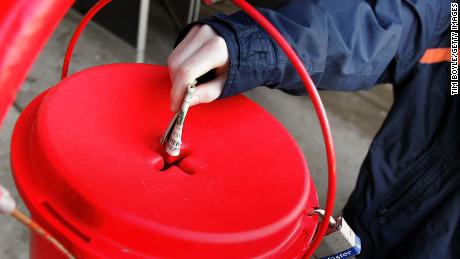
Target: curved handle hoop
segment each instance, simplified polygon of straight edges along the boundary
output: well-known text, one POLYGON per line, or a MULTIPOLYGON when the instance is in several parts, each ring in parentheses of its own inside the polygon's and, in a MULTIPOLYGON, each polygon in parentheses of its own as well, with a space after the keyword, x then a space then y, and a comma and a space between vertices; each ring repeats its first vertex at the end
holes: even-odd
POLYGON ((100 0, 92 7, 82 19, 81 21, 75 30, 72 36, 66 51, 65 56, 63 63, 62 71, 61 76, 61 80, 66 78, 68 75, 69 66, 70 62, 73 52, 75 46, 79 38, 81 33, 96 13, 106 5, 112 1, 110 0, 100 0))
POLYGON ((244 0, 232 0, 233 3, 239 7, 258 23, 278 44, 294 66, 297 72, 300 76, 311 99, 317 115, 321 127, 326 149, 328 166, 328 187, 324 218, 320 224, 315 236, 307 250, 306 254, 306 258, 311 257, 316 249, 319 245, 322 238, 327 230, 329 221, 332 215, 335 197, 336 183, 336 162, 334 145, 332 135, 325 110, 319 95, 309 74, 301 60, 293 49, 286 40, 274 26, 258 11, 244 0))

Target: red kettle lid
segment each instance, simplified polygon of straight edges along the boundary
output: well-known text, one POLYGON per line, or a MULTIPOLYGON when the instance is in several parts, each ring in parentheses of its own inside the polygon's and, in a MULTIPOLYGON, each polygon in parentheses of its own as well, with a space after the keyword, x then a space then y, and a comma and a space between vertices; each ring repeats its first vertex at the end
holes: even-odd
POLYGON ((260 256, 278 254, 287 249, 287 244, 305 242, 305 229, 308 224, 312 233, 317 221, 307 223, 303 210, 317 205, 317 200, 303 155, 290 134, 268 113, 244 96, 221 99, 209 104, 191 107, 185 121, 181 159, 173 165, 164 165, 164 148, 159 141, 173 114, 169 109, 170 80, 166 67, 141 64, 116 64, 92 68, 72 75, 45 93, 32 103, 20 118, 13 137, 12 162, 17 184, 33 215, 58 214, 70 227, 60 222, 53 227, 64 233, 66 239, 81 238, 73 243, 96 247, 116 246, 121 253, 164 257, 207 256, 225 255, 230 258, 260 256))

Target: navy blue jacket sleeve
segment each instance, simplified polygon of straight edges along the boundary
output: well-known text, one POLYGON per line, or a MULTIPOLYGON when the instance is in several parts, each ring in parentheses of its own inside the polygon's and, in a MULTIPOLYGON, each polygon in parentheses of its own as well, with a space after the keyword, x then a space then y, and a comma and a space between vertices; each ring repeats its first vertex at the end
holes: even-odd
MULTIPOLYGON (((397 51, 402 29, 400 16, 402 5, 401 0, 377 0, 373 1, 359 0, 336 1, 332 0, 299 0, 290 2, 277 10, 259 9, 280 31, 287 39, 297 52, 311 75, 318 88, 324 89, 352 91, 369 88, 379 81, 397 51)), ((292 94, 305 94, 304 89, 297 74, 285 55, 273 40, 250 18, 242 12, 227 16, 220 14, 200 22, 210 25, 226 40, 230 58, 230 71, 222 96, 229 96, 244 92, 261 85, 279 89, 292 94)))

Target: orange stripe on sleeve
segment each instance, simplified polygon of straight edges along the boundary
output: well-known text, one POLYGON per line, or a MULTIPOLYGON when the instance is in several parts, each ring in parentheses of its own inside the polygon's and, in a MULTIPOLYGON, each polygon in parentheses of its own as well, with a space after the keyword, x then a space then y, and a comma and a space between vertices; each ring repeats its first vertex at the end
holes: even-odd
POLYGON ((420 63, 429 64, 431 64, 443 62, 450 62, 451 54, 450 56, 451 49, 449 48, 433 48, 431 49, 427 49, 424 54, 420 60, 420 63))

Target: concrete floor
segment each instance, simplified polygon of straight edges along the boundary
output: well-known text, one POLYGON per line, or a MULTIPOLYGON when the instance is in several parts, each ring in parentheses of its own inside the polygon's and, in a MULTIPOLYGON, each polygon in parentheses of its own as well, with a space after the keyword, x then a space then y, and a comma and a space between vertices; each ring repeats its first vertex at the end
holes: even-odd
MULTIPOLYGON (((350 93, 334 92, 322 92, 321 95, 327 110, 333 133, 337 152, 338 166, 338 182, 335 214, 339 214, 355 183, 360 165, 366 153, 372 138, 380 126, 392 102, 391 90, 389 86, 379 86, 370 91, 350 93)), ((279 91, 262 88, 258 88, 247 93, 248 97, 259 103, 275 116, 291 132, 307 158, 311 174, 317 187, 321 204, 324 204, 327 182, 327 175, 322 137, 309 97, 296 97, 287 95, 279 91)), ((10 190, 18 202, 20 200, 12 180, 9 164, 9 145, 11 132, 15 122, 22 109, 38 94, 59 81, 61 65, 66 45, 72 32, 81 16, 71 11, 63 20, 34 65, 17 98, 15 107, 11 109, 0 133, 0 182, 10 190)), ((99 64, 122 62, 134 62, 136 50, 96 24, 90 24, 81 37, 73 57, 70 73, 99 64)), ((152 22, 148 41, 147 62, 164 64, 171 49, 177 32, 160 5, 154 2, 154 11, 150 18, 152 22)), ((28 231, 8 217, 0 217, 0 259, 28 258, 28 231)), ((24 204, 20 203, 19 207, 25 210, 24 204)))

